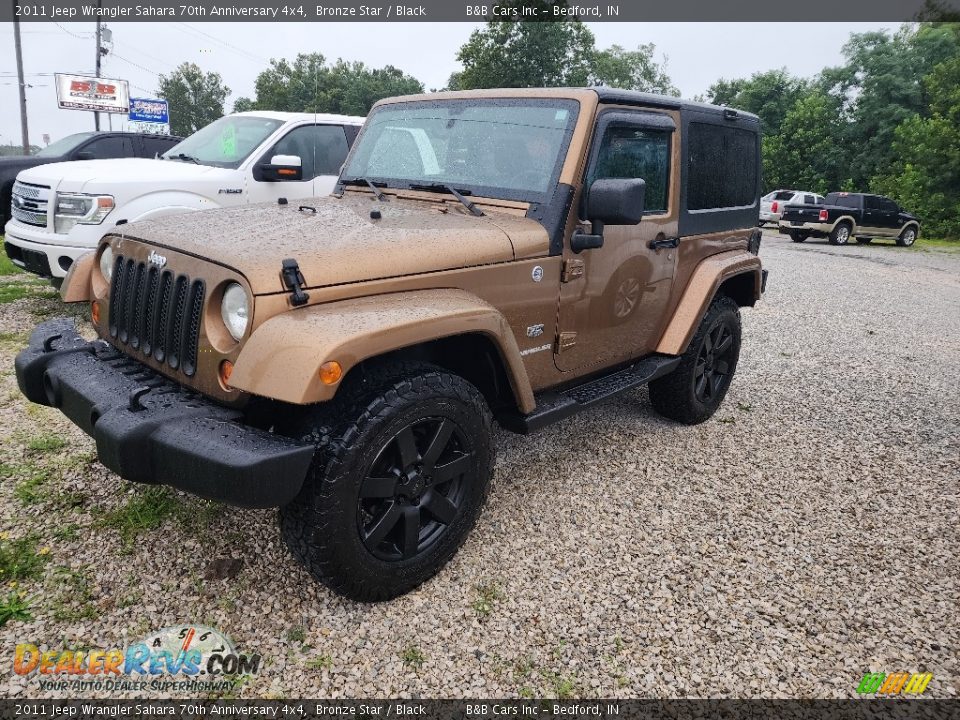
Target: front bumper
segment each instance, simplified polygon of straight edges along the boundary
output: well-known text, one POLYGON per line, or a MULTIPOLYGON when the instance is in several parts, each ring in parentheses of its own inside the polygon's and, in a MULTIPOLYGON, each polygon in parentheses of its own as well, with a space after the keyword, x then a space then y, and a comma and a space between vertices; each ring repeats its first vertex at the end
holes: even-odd
POLYGON ((27 226, 11 220, 6 226, 4 242, 6 253, 13 263, 28 271, 44 277, 63 279, 74 261, 82 255, 96 247, 96 242, 92 245, 67 245, 50 242, 50 238, 59 237, 36 228, 26 231, 27 226))
POLYGON ((16 378, 23 394, 33 402, 57 408, 95 440, 100 461, 123 478, 137 482, 168 485, 215 500, 245 507, 275 507, 287 504, 299 493, 313 456, 313 447, 243 424, 243 412, 217 404, 165 378, 101 341, 88 342, 79 336, 72 319, 60 318, 40 324, 32 334, 28 346, 15 359, 16 378))

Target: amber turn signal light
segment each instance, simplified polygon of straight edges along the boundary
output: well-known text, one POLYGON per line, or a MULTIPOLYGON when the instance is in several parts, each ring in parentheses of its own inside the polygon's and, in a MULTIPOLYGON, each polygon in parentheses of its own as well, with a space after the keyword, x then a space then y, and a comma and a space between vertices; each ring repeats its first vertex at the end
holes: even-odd
POLYGON ((91 303, 91 320, 95 325, 99 325, 100 321, 100 311, 99 304, 96 300, 91 303))
POLYGON ((342 375, 342 367, 337 361, 328 361, 320 366, 319 373, 319 377, 324 384, 333 385, 341 379, 342 375))
POLYGON ((221 385, 225 388, 229 388, 229 381, 233 370, 234 364, 229 360, 224 359, 219 366, 219 378, 221 385))

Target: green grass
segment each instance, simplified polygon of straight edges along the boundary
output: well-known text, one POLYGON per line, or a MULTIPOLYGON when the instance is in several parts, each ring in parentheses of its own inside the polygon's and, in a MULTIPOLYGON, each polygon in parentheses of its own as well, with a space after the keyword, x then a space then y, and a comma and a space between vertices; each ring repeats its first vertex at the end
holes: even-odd
POLYGON ((57 451, 67 446, 67 442, 60 436, 53 434, 45 434, 33 437, 28 441, 26 446, 28 450, 34 453, 47 453, 57 451))
POLYGON ((960 240, 940 238, 931 238, 920 236, 915 243, 915 247, 944 249, 954 251, 960 252, 960 240))
POLYGON ((15 265, 13 263, 6 254, 2 244, 2 235, 0 235, 0 276, 8 276, 23 273, 23 271, 15 265))
POLYGON ((160 527, 166 519, 174 513, 178 504, 176 498, 166 487, 153 486, 142 489, 138 489, 127 500, 124 505, 107 513, 101 521, 101 526, 118 530, 124 542, 129 545, 139 534, 160 527))
POLYGON ((94 588, 95 582, 88 567, 76 570, 66 567, 58 567, 56 571, 57 586, 60 590, 60 596, 54 604, 52 609, 54 618, 59 621, 74 622, 81 620, 89 620, 97 617, 99 611, 95 603, 96 597, 94 588))
POLYGON ((324 654, 310 659, 306 661, 306 666, 310 668, 319 670, 330 669, 333 665, 332 656, 324 654))
POLYGON ((5 598, 0 599, 0 627, 4 626, 11 620, 27 621, 32 619, 29 601, 25 593, 19 592, 9 592, 5 598))
POLYGON ((306 639, 306 631, 303 625, 297 625, 289 629, 286 636, 289 641, 303 643, 306 639))
POLYGON ((418 647, 411 645, 404 649, 400 654, 401 660, 407 665, 416 668, 422 666, 426 659, 425 655, 418 647))
POLYGON ((8 583, 14 581, 35 579, 40 576, 47 561, 48 548, 37 548, 38 540, 33 534, 22 538, 14 539, 0 538, 0 582, 8 583))
POLYGON ((474 612, 481 617, 487 617, 492 613, 494 606, 499 600, 503 599, 503 595, 497 584, 492 582, 482 584, 477 587, 477 596, 472 605, 474 612))

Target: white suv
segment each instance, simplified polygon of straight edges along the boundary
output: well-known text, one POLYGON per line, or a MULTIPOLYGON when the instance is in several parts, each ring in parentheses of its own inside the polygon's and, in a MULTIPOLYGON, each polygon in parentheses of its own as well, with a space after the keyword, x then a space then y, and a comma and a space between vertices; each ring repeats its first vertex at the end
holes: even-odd
POLYGON ((343 161, 365 118, 335 115, 268 112, 247 112, 227 116, 208 125, 155 159, 131 158, 47 164, 20 172, 13 189, 12 218, 5 227, 5 251, 14 264, 60 283, 77 257, 95 248, 101 237, 119 224, 177 213, 284 199, 292 201, 331 193, 343 161))
POLYGON ((789 204, 816 204, 824 202, 824 197, 808 191, 786 190, 780 189, 771 192, 761 198, 759 220, 761 225, 765 223, 778 224, 782 215, 784 207, 789 204))

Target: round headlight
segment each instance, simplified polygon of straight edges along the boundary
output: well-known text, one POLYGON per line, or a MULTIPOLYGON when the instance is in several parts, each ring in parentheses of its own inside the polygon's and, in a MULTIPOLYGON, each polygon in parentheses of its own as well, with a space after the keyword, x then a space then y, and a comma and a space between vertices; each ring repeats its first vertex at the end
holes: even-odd
POLYGON ((247 294, 239 284, 231 283, 224 291, 221 307, 221 314, 224 324, 232 337, 238 341, 244 336, 247 326, 249 315, 249 306, 247 294))
POLYGON ((111 246, 106 246, 101 254, 99 264, 100 269, 103 276, 108 282, 111 282, 114 265, 114 257, 111 246))

